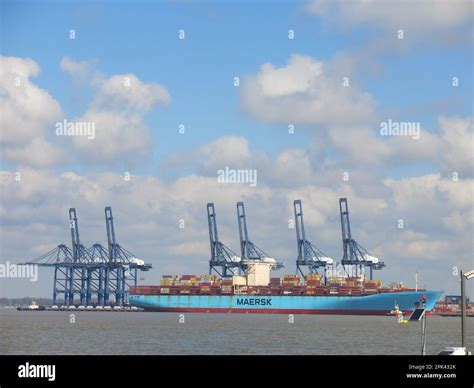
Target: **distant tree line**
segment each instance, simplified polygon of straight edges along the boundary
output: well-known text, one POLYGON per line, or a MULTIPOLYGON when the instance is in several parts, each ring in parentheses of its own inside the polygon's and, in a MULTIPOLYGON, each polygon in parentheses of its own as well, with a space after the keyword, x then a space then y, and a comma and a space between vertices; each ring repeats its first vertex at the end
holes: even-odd
POLYGON ((30 304, 32 300, 35 300, 38 305, 43 305, 47 306, 52 305, 52 299, 46 298, 21 297, 23 298, 0 298, 0 306, 14 306, 16 307, 30 304))

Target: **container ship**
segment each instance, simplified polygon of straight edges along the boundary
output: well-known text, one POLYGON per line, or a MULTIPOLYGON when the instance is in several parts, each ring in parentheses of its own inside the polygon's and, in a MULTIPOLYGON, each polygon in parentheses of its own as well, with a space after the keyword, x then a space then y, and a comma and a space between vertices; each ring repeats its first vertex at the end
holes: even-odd
POLYGON ((384 287, 380 280, 373 280, 373 271, 382 269, 386 265, 352 238, 347 199, 342 197, 339 201, 343 247, 343 258, 339 264, 321 251, 306 238, 301 200, 294 200, 295 225, 298 251, 296 263, 297 273, 280 277, 271 277, 271 271, 282 268, 283 264, 270 257, 249 239, 244 204, 237 202, 237 214, 241 253, 239 257, 219 240, 214 203, 207 204, 211 256, 208 274, 200 276, 192 275, 164 275, 159 285, 130 286, 129 304, 149 311, 172 312, 303 314, 384 315, 400 312, 408 314, 416 308, 425 307, 428 311, 432 310, 443 292, 404 287, 400 282, 384 287), (344 274, 337 276, 328 276, 328 272, 344 274), (368 266, 371 275, 365 277, 365 270, 368 266))
MULTIPOLYGON (((443 301, 439 301, 436 303, 432 312, 433 315, 437 315, 445 317, 461 317, 461 296, 457 295, 446 295, 443 301)), ((467 299, 466 314, 467 317, 474 317, 474 304, 469 303, 469 299, 467 299)))
POLYGON ((131 287, 129 301, 133 305, 149 311, 172 312, 237 313, 328 314, 361 315, 389 315, 395 308, 407 314, 422 304, 422 298, 426 297, 426 309, 431 310, 441 295, 441 291, 416 290, 405 288, 400 284, 382 287, 380 281, 354 279, 350 278, 343 279, 333 278, 328 279, 328 284, 322 284, 320 275, 308 275, 305 283, 301 284, 299 275, 287 275, 282 278, 271 278, 269 285, 247 285, 246 276, 235 276, 231 279, 222 279, 213 275, 204 275, 200 277, 189 275, 180 276, 164 276, 159 286, 139 286, 131 287))

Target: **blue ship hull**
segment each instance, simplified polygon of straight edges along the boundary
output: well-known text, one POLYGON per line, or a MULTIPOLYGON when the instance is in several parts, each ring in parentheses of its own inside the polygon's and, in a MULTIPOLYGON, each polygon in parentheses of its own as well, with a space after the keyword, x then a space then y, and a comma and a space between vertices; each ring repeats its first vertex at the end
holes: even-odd
POLYGON ((409 291, 407 292, 398 292, 380 293, 371 295, 351 296, 321 296, 271 295, 168 295, 164 294, 158 295, 129 295, 129 301, 131 305, 150 311, 173 312, 251 313, 316 314, 370 315, 387 315, 397 306, 401 311, 408 312, 421 305, 422 296, 426 296, 426 308, 431 311, 443 292, 439 291, 409 291))

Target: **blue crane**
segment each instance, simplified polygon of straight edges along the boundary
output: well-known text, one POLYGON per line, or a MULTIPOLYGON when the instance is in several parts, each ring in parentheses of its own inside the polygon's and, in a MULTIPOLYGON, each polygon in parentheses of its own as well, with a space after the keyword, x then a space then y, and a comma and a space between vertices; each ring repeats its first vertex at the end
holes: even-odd
POLYGON ((220 276, 224 278, 232 276, 236 274, 237 269, 239 274, 243 269, 241 266, 241 260, 231 249, 226 246, 219 240, 215 208, 213 203, 207 203, 207 209, 209 232, 211 255, 209 263, 209 274, 211 274, 213 270, 220 276))
POLYGON ((35 265, 54 268, 53 300, 53 304, 57 304, 57 299, 59 295, 64 295, 64 304, 69 306, 73 304, 75 295, 80 295, 80 304, 86 303, 88 285, 87 287, 88 269, 87 264, 90 260, 89 251, 80 243, 79 231, 76 208, 69 208, 69 224, 71 236, 72 249, 68 248, 65 244, 61 244, 37 258, 26 263, 26 265, 35 265))
POLYGON ((128 292, 127 288, 131 285, 137 285, 137 271, 148 271, 152 266, 137 258, 130 252, 116 242, 115 233, 111 208, 107 206, 105 210, 108 241, 108 250, 98 242, 88 249, 81 244, 76 210, 73 208, 69 209, 69 222, 71 235, 72 249, 63 244, 61 244, 37 258, 29 261, 25 265, 35 265, 54 268, 53 304, 58 305, 58 296, 64 295, 64 305, 70 306, 75 304, 75 294, 80 296, 80 305, 87 305, 96 304, 100 306, 111 305, 110 294, 115 296, 115 305, 123 305, 126 301, 128 292), (93 301, 95 295, 97 299, 93 301))
MULTIPOLYGON (((66 305, 73 305, 74 295, 79 294, 80 296, 80 301, 81 305, 87 304, 87 284, 90 268, 86 265, 71 265, 66 268, 65 281, 66 285, 65 290, 66 305)), ((77 264, 86 264, 90 262, 90 258, 88 250, 81 244, 80 239, 78 222, 76 210, 75 208, 69 208, 69 224, 71 233, 71 237, 73 258, 73 262, 77 264)))
POLYGON ((384 262, 373 256, 355 240, 352 237, 349 216, 348 203, 346 198, 340 198, 339 202, 340 208, 341 225, 343 245, 343 257, 341 263, 346 271, 346 265, 354 265, 356 271, 355 276, 359 276, 359 273, 363 273, 363 267, 369 267, 370 271, 370 279, 373 280, 373 270, 379 270, 385 267, 384 262))
POLYGON ((102 306, 109 304, 109 298, 110 294, 108 276, 108 251, 99 243, 94 243, 88 250, 91 258, 90 271, 88 277, 87 305, 91 304, 92 295, 96 295, 97 299, 97 305, 102 306))
POLYGON ((69 215, 72 246, 73 256, 74 262, 78 262, 84 259, 88 260, 87 259, 88 253, 85 247, 81 244, 80 240, 78 222, 76 210, 75 208, 69 208, 69 215))
POLYGON ((298 255, 296 262, 297 274, 299 271, 305 280, 306 277, 303 271, 302 267, 308 267, 310 274, 317 273, 319 268, 323 269, 324 282, 326 283, 326 270, 327 266, 333 264, 333 259, 326 255, 309 241, 306 238, 303 215, 302 202, 301 200, 294 200, 294 208, 296 228, 298 255))
POLYGON ((105 215, 107 235, 108 245, 108 268, 106 266, 108 283, 115 295, 116 304, 123 305, 127 298, 127 286, 133 285, 137 286, 138 270, 147 271, 151 268, 151 264, 145 264, 144 261, 137 258, 129 251, 120 245, 116 240, 115 229, 111 207, 105 207, 105 215), (128 278, 132 281, 127 281, 128 278))
MULTIPOLYGON (((240 240, 241 256, 241 261, 250 260, 262 260, 266 258, 271 258, 266 253, 249 240, 246 219, 245 207, 243 202, 237 202, 237 212, 239 231, 240 240)), ((279 269, 285 266, 280 262, 276 262, 272 269, 279 269)))

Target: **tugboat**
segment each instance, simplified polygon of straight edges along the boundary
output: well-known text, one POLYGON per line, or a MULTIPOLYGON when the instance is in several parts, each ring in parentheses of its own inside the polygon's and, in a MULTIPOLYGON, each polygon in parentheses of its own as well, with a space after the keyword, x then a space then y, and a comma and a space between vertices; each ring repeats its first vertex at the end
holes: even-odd
POLYGON ((39 305, 35 302, 37 301, 32 300, 30 304, 26 307, 21 306, 16 309, 19 311, 42 311, 46 309, 45 306, 39 305))
POLYGON ((408 322, 403 313, 404 312, 400 310, 398 304, 395 303, 395 305, 388 315, 393 316, 395 316, 400 324, 407 324, 408 322))

